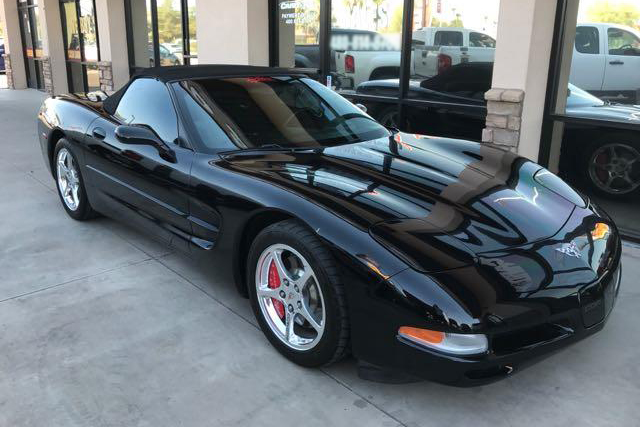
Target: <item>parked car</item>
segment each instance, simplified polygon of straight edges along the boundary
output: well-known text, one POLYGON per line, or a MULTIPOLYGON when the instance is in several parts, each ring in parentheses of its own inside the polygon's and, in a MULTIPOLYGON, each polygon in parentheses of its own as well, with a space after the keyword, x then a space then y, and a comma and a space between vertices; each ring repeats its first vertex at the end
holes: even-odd
POLYGON ((1 37, 0 39, 0 72, 5 72, 5 61, 4 56, 5 52, 4 41, 1 37))
MULTIPOLYGON (((166 47, 162 44, 159 45, 160 62, 160 66, 172 66, 181 65, 181 59, 173 53, 166 47)), ((153 47, 149 45, 149 66, 154 67, 155 65, 153 47)))
MULTIPOLYGON (((563 171, 578 179, 592 191, 610 198, 624 198, 635 197, 640 194, 640 106, 635 106, 605 102, 571 84, 568 93, 566 115, 609 121, 621 121, 625 123, 638 123, 638 131, 620 131, 601 125, 566 124, 563 142, 563 171)), ((491 86, 493 63, 466 63, 457 65, 430 79, 410 81, 408 97, 416 99, 447 103, 423 107, 409 107, 406 124, 399 123, 397 107, 393 104, 363 100, 372 116, 385 126, 398 127, 419 133, 480 140, 486 117, 486 102, 483 95, 491 86)), ((398 96, 398 79, 366 82, 358 86, 356 94, 365 95, 398 96)))
MULTIPOLYGON (((371 39, 381 36, 373 31, 354 29, 334 28, 331 30, 330 49, 330 58, 331 62, 330 67, 330 71, 336 71, 335 60, 335 49, 349 49, 353 46, 358 46, 366 43, 371 39)), ((318 41, 314 44, 295 44, 295 55, 294 59, 296 68, 320 68, 319 54, 320 50, 318 41)))
MULTIPOLYGON (((411 68, 410 74, 425 77, 433 76, 456 64, 470 62, 482 62, 493 61, 495 50, 495 40, 486 34, 464 28, 436 27, 417 29, 413 34, 411 68)), ((354 88, 364 81, 394 78, 399 77, 400 61, 401 55, 398 47, 388 43, 379 43, 380 48, 336 50, 336 65, 342 88, 354 88)))
POLYGON ((102 103, 79 96, 59 96, 45 100, 38 115, 38 134, 45 163, 52 171, 63 208, 72 219, 87 220, 98 212, 120 219, 208 263, 217 262, 234 272, 239 293, 248 295, 260 328, 274 347, 293 362, 309 367, 330 365, 350 352, 361 362, 360 374, 374 379, 381 372, 401 372, 446 383, 473 385, 507 377, 535 359, 601 330, 613 307, 620 285, 621 241, 614 223, 604 212, 539 165, 493 145, 452 139, 423 137, 386 129, 339 94, 294 70, 241 66, 196 66, 147 69, 102 103))
POLYGON ((570 78, 571 83, 601 98, 620 101, 640 103, 638 95, 640 91, 640 32, 632 28, 616 24, 602 23, 586 23, 577 25, 570 78))

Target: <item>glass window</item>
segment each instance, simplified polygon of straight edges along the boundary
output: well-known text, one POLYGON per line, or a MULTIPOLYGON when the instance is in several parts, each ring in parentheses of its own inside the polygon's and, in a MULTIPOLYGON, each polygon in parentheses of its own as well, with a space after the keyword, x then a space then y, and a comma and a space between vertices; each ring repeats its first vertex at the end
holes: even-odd
POLYGON ((599 44, 599 40, 598 29, 594 27, 578 26, 576 30, 575 47, 577 52, 587 54, 598 54, 600 50, 599 44))
POLYGON ((491 37, 485 34, 477 32, 469 32, 469 47, 492 48, 496 48, 496 41, 491 37))
POLYGON ((82 64, 78 62, 73 62, 69 61, 67 64, 68 70, 69 84, 69 88, 70 92, 75 93, 80 93, 85 92, 84 71, 82 64))
POLYGON ((607 32, 608 34, 608 47, 610 55, 640 55, 640 37, 628 31, 618 28, 608 28, 607 32))
POLYGON ((178 0, 158 0, 157 11, 158 30, 160 53, 160 66, 179 65, 183 63, 183 40, 182 13, 181 2, 178 0))
POLYGON ((197 57, 198 55, 197 34, 196 31, 196 7, 195 0, 188 0, 187 4, 188 10, 188 30, 189 64, 194 65, 198 63, 197 57))
POLYGON ((114 116, 122 123, 133 124, 143 124, 148 126, 155 131, 158 136, 163 140, 167 142, 173 142, 178 138, 177 123, 177 118, 169 92, 164 84, 154 79, 146 78, 141 78, 133 81, 128 88, 122 97, 119 103, 114 116))
POLYGON ((319 38, 320 24, 320 0, 279 0, 277 4, 278 30, 278 50, 279 54, 278 65, 285 67, 312 68, 318 68, 320 64, 319 38))
POLYGON ((240 77, 234 78, 201 80, 197 82, 202 88, 202 102, 209 106, 210 111, 237 147, 256 147, 274 145, 290 147, 323 147, 362 141, 390 136, 388 131, 344 98, 325 86, 309 78, 281 77, 240 77))
POLYGON ((185 120, 194 137, 197 146, 204 147, 205 151, 236 148, 231 142, 214 118, 215 115, 214 110, 216 107, 208 101, 208 96, 203 86, 197 82, 187 81, 173 84, 174 89, 178 103, 185 114, 185 120))
POLYGON ((331 57, 335 64, 331 66, 336 73, 333 83, 338 90, 345 92, 356 90, 361 85, 366 86, 368 82, 375 81, 399 79, 400 70, 400 50, 404 4, 403 0, 365 0, 361 1, 332 2, 331 57))
MULTIPOLYGON (((640 209, 640 71, 640 24, 634 16, 640 16, 640 2, 595 2, 591 0, 580 0, 577 10, 577 16, 567 16, 566 22, 590 22, 594 24, 579 24, 575 30, 575 48, 560 55, 562 59, 555 71, 558 90, 554 100, 555 106, 550 121, 554 121, 552 147, 559 147, 559 152, 555 152, 549 157, 559 159, 559 170, 563 178, 578 188, 607 211, 624 234, 640 237, 640 223, 637 219, 637 213, 640 209)), ((565 37, 572 37, 573 28, 564 28, 565 37)))
POLYGON ((154 55, 153 48, 153 38, 152 15, 151 0, 131 0, 128 2, 130 22, 136 23, 128 28, 130 38, 132 42, 132 48, 133 54, 131 60, 131 67, 136 67, 145 68, 153 66, 153 59, 154 55))
POLYGON ((97 65, 84 65, 87 81, 87 88, 88 92, 100 90, 99 71, 97 65))
POLYGON ((80 16, 79 25, 83 43, 84 57, 84 61, 98 61, 99 58, 98 53, 96 22, 93 0, 78 0, 80 16))
POLYGON ((81 60, 80 41, 77 10, 75 1, 67 1, 63 3, 63 30, 65 33, 65 44, 67 55, 67 59, 72 60, 81 60))
POLYGON ((441 31, 436 31, 434 39, 434 46, 463 46, 463 34, 462 30, 439 30, 441 31))

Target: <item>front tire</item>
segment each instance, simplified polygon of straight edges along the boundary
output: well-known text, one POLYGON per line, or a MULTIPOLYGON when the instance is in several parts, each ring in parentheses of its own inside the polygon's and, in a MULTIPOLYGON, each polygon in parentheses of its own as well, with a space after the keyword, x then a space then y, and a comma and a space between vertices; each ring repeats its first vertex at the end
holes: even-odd
POLYGON ((93 218, 96 214, 90 205, 87 197, 83 179, 78 162, 71 148, 70 144, 66 139, 62 138, 57 143, 55 147, 52 167, 60 199, 65 210, 71 218, 81 221, 93 218))
POLYGON ((297 220, 287 220, 267 227, 256 236, 250 248, 247 267, 248 287, 253 311, 263 332, 273 346, 282 354, 293 362, 306 367, 326 366, 340 359, 347 353, 349 328, 344 290, 333 257, 318 238, 297 220))

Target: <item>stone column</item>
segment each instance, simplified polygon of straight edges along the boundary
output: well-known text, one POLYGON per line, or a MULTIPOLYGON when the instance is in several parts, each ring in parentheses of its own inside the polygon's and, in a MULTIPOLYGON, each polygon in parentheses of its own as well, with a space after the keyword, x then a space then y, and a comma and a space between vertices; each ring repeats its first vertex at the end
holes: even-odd
MULTIPOLYGON (((100 75, 100 85, 102 90, 108 93, 118 89, 126 83, 130 78, 127 40, 125 20, 124 1, 120 0, 95 0, 96 12, 100 45, 100 57, 101 61, 98 64, 100 75)), ((134 21, 134 27, 142 26, 146 28, 144 21, 140 22, 134 21)))
POLYGON ((64 45, 60 12, 60 5, 59 0, 39 0, 39 7, 43 44, 43 55, 46 55, 42 62, 44 77, 45 90, 51 94, 59 94, 68 92, 67 67, 65 58, 64 45))
POLYGON ((0 22, 4 22, 4 33, 5 53, 9 63, 7 74, 7 79, 11 88, 18 89, 23 89, 27 88, 27 82, 24 58, 22 51, 22 43, 17 5, 17 1, 7 0, 0 0, 0 22))
POLYGON ((9 54, 5 54, 3 55, 5 62, 5 69, 7 80, 7 88, 11 89, 15 89, 14 83, 13 80, 13 74, 12 69, 11 58, 9 54))
POLYGON ((488 106, 487 127, 483 133, 483 141, 506 145, 516 152, 535 161, 538 157, 544 108, 546 96, 546 88, 555 17, 556 2, 548 0, 502 0, 500 7, 492 85, 492 89, 486 95, 488 106))

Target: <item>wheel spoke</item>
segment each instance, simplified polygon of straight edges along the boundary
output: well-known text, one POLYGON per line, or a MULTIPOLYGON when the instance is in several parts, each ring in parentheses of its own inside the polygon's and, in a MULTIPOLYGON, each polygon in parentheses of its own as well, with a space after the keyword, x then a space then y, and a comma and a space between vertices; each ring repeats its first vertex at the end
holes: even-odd
POLYGON ((277 288, 273 289, 268 287, 264 288, 265 287, 260 287, 257 291, 257 292, 260 297, 267 298, 272 298, 281 301, 283 301, 279 293, 281 289, 277 288))
POLYGON ((282 260, 282 256, 283 250, 274 250, 272 253, 272 258, 275 263, 277 270, 281 280, 287 279, 290 283, 293 281, 288 271, 285 267, 282 260))
POLYGON ((316 320, 310 312, 306 304, 307 303, 302 303, 302 305, 300 309, 299 310, 299 314, 307 320, 310 325, 319 333, 321 332, 323 328, 322 324, 317 321, 316 320))
POLYGON ((288 311, 286 312, 285 331, 285 339, 289 342, 291 343, 295 336, 294 329, 294 314, 288 311))

